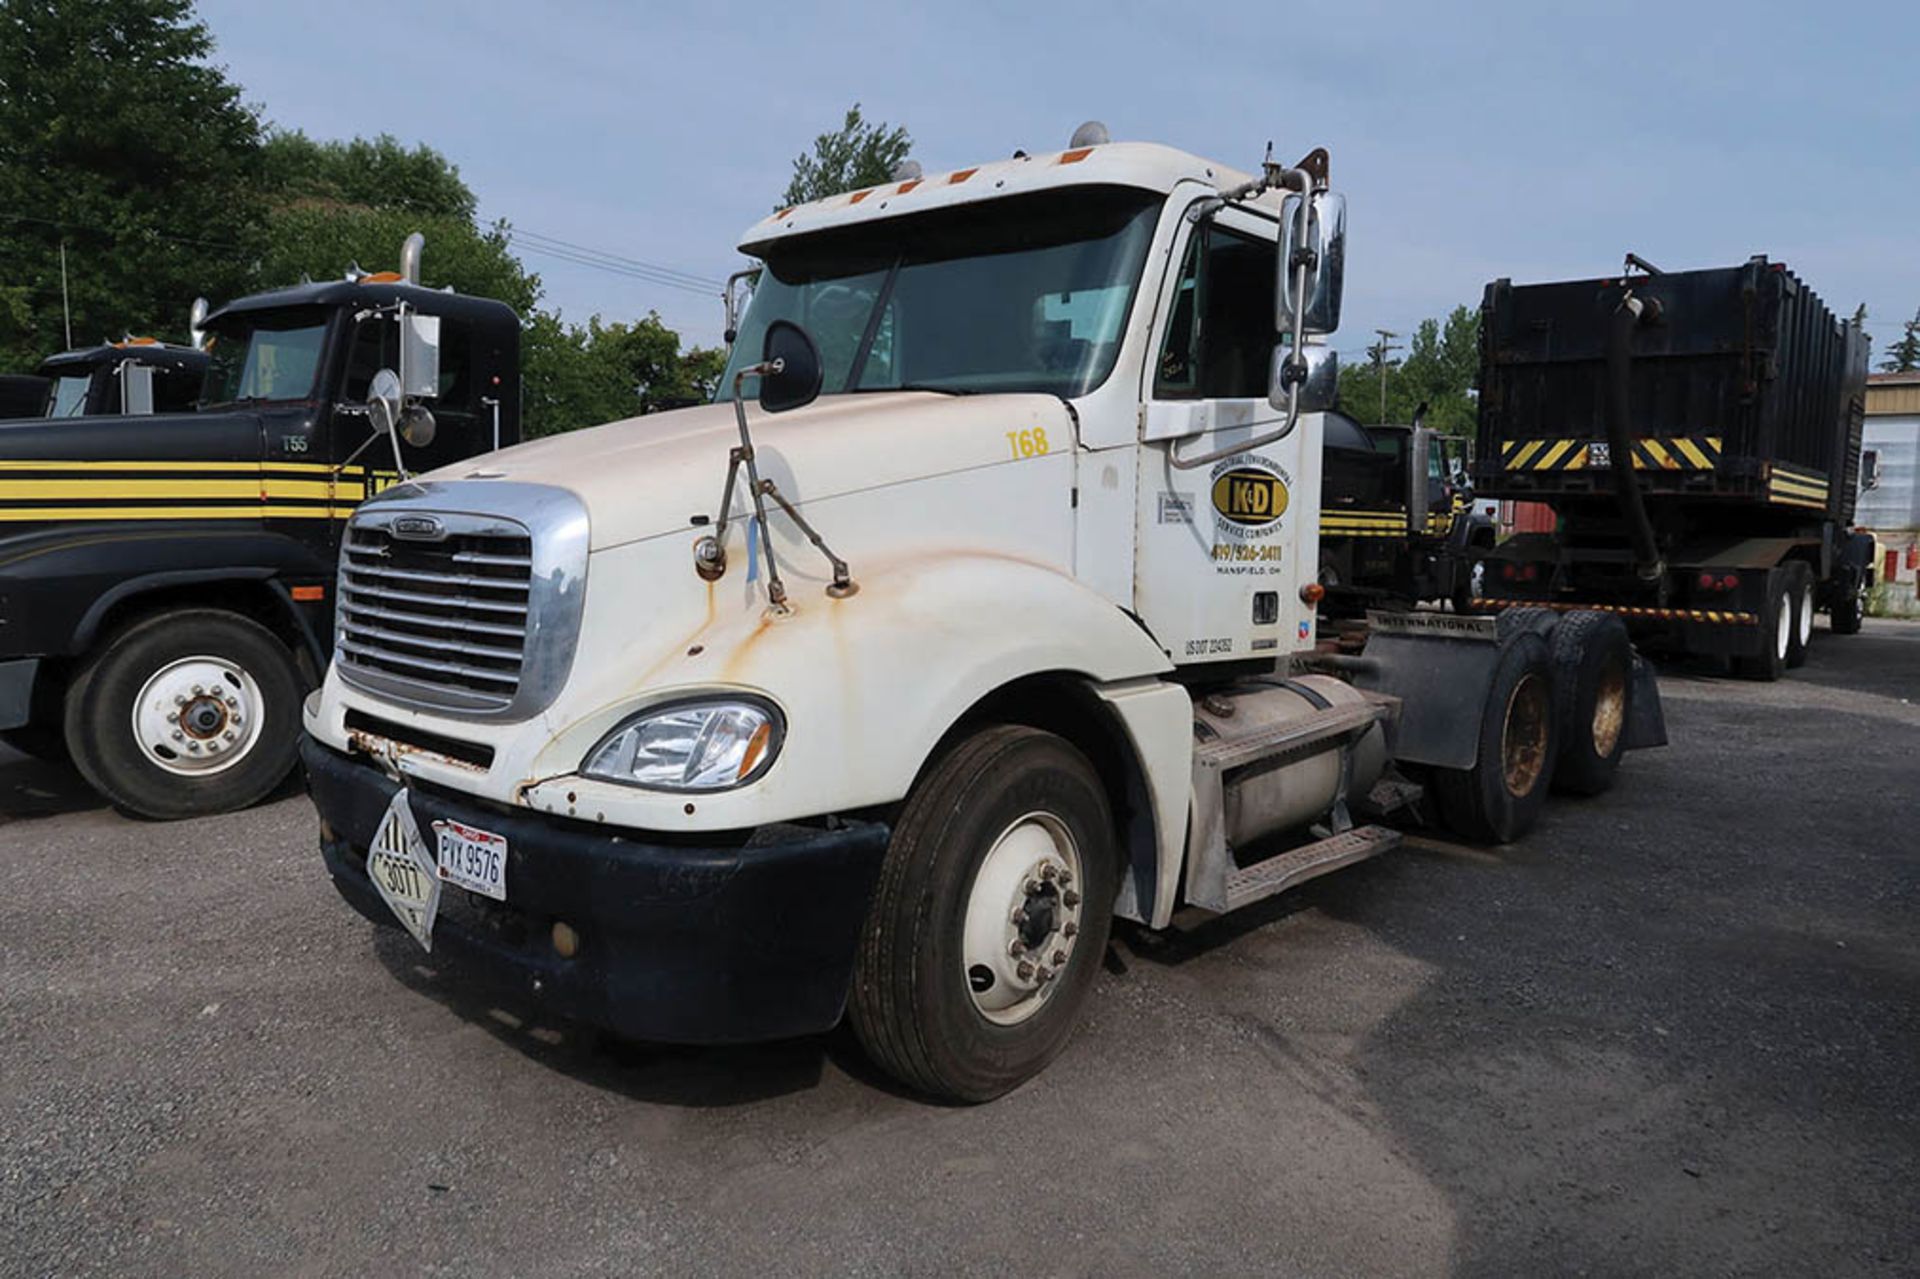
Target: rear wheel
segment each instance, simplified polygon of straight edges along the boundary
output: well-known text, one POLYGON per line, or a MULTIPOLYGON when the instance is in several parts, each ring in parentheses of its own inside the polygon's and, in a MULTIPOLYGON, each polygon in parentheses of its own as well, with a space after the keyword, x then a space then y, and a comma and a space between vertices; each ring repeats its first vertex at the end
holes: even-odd
POLYGON ((1476 764, 1467 770, 1436 769, 1433 776, 1443 821, 1456 833, 1472 841, 1497 844, 1516 840, 1534 825, 1546 801, 1559 743, 1553 692, 1553 670, 1547 641, 1535 629, 1521 628, 1505 639, 1481 714, 1476 764))
POLYGON ((1631 707, 1633 653, 1626 626, 1617 616, 1596 612, 1575 612, 1567 615, 1553 632, 1551 646, 1555 675, 1556 708, 1563 739, 1554 776, 1554 789, 1572 794, 1595 795, 1610 789, 1624 751, 1625 728, 1631 707))
POLYGON ((172 819, 233 810, 259 801, 289 775, 297 753, 302 682, 293 654, 272 633, 250 619, 221 610, 193 609, 156 614, 125 629, 88 662, 68 689, 64 734, 75 764, 86 780, 118 807, 145 818, 172 819))
POLYGON ((1775 569, 1767 573, 1765 597, 1758 626, 1762 651, 1755 655, 1735 657, 1732 662, 1734 673, 1743 678, 1767 682, 1778 681, 1786 667, 1792 641, 1794 620, 1786 588, 1788 574, 1785 569, 1775 569))
POLYGON ((1804 665, 1813 630, 1814 609, 1814 578, 1811 566, 1804 561, 1795 560, 1786 566, 1787 579, 1786 594, 1793 618, 1788 651, 1785 663, 1788 668, 1797 668, 1804 665))
POLYGON ((893 835, 862 937, 849 1012, 865 1051, 885 1070, 915 1089, 948 1100, 977 1103, 1001 1095, 1038 1073, 1065 1045, 1102 959, 1117 888, 1117 848, 1105 792, 1086 757, 1058 736, 1018 725, 982 728, 939 761, 910 796, 893 835))
POLYGON ((1848 585, 1842 594, 1835 597, 1829 611, 1831 632, 1835 634, 1848 635, 1859 633, 1866 612, 1867 588, 1865 575, 1855 570, 1847 574, 1848 585))

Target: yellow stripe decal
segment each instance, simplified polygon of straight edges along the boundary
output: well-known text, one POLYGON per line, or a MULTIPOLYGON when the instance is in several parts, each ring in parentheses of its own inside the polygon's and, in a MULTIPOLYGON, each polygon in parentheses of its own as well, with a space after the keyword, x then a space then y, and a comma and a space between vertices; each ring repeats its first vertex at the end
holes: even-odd
POLYGON ((1530 458, 1547 442, 1542 440, 1532 440, 1525 443, 1518 451, 1510 463, 1511 469, 1527 469, 1530 458))
POLYGON ((38 508, 28 507, 0 508, 0 522, 56 521, 79 522, 102 521, 144 521, 218 519, 309 518, 345 518, 345 514, 326 507, 254 506, 217 507, 72 507, 38 508))
POLYGON ((1554 442, 1536 464, 1538 469, 1552 469, 1562 456, 1573 448, 1575 442, 1571 440, 1562 440, 1554 442))
POLYGON ((1683 437, 1672 440, 1674 448, 1694 467, 1700 469, 1707 469, 1712 466, 1703 450, 1692 440, 1683 437))
POLYGON ((1663 620, 1682 620, 1745 625, 1757 624, 1757 615, 1745 612, 1667 608, 1495 598, 1476 598, 1470 602, 1477 608, 1501 609, 1509 607, 1542 607, 1558 611, 1595 611, 1663 620))

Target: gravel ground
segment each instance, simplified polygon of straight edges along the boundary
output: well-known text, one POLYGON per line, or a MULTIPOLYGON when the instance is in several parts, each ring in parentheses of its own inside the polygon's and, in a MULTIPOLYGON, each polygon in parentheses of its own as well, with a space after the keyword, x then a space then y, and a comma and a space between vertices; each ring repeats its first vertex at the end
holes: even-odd
POLYGON ((1600 800, 1558 803, 1524 845, 1489 853, 1426 839, 1249 911, 1165 938, 1123 933, 1074 1044, 1042 1078, 1001 1102, 968 1111, 924 1105, 877 1078, 846 1033, 749 1049, 687 1050, 616 1044, 482 1001, 439 977, 400 935, 368 926, 333 895, 313 847, 311 809, 297 796, 216 820, 154 826, 103 810, 70 774, 0 753, 0 1271, 11 1274, 835 1272, 1687 1273, 1913 1274, 1920 1266, 1920 837, 1920 626, 1872 622, 1859 638, 1818 635, 1810 667, 1773 687, 1665 671, 1671 748, 1632 757, 1617 790, 1600 800))

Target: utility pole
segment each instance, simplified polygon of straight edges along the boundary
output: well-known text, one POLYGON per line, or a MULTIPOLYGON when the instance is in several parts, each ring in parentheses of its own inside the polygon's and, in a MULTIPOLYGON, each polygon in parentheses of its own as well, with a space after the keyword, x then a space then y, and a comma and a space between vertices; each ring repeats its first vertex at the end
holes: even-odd
POLYGON ((66 251, 63 237, 60 242, 60 254, 62 289, 63 315, 67 350, 73 349, 70 309, 68 293, 68 283, 66 251))
POLYGON ((1386 358, 1389 352, 1403 348, 1394 345, 1391 340, 1401 335, 1396 332, 1380 328, 1375 330, 1379 338, 1378 342, 1369 348, 1369 354, 1373 356, 1378 371, 1380 394, 1380 407, 1379 422, 1384 423, 1386 416, 1386 358))

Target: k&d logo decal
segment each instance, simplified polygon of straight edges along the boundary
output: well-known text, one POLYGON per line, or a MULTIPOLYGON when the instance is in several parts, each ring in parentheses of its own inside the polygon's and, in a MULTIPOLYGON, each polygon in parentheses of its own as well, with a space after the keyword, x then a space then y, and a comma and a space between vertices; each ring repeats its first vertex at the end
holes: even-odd
POLYGON ((1289 489, 1280 476, 1264 468, 1241 464, 1217 476, 1213 483, 1211 497, 1214 508, 1224 519, 1242 527, 1260 527, 1273 523, 1285 513, 1289 503, 1289 489))

